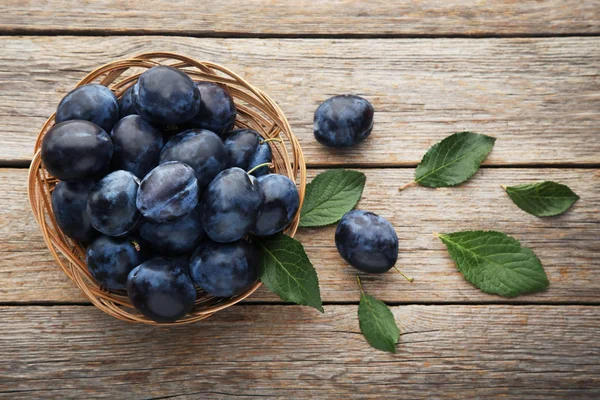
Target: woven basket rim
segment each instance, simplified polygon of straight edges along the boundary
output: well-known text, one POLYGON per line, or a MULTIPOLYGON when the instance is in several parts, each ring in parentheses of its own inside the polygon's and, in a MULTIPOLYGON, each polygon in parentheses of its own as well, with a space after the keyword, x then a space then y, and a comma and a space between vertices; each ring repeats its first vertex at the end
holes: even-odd
MULTIPOLYGON (((300 206, 292 222, 284 232, 293 237, 297 231, 306 185, 306 167, 301 147, 281 109, 268 95, 225 67, 215 63, 195 60, 181 54, 166 52, 151 52, 120 60, 112 61, 93 70, 77 84, 75 88, 90 83, 99 83, 110 88, 120 98, 126 89, 135 83, 141 72, 156 65, 169 65, 184 71, 195 81, 210 81, 220 84, 226 88, 234 99, 238 113, 235 128, 248 127, 256 130, 264 138, 280 138, 281 141, 270 142, 275 172, 286 175, 297 183, 300 196, 300 206), (125 76, 131 68, 142 71, 125 76)), ((254 293, 261 285, 260 279, 244 292, 231 298, 219 299, 208 296, 198 288, 199 297, 192 312, 174 323, 156 323, 136 311, 123 291, 108 291, 100 287, 90 274, 84 260, 85 251, 83 245, 66 237, 57 226, 51 207, 51 192, 58 180, 50 176, 43 166, 41 158, 41 145, 44 135, 54 124, 55 112, 43 124, 36 140, 34 154, 28 173, 28 196, 32 211, 47 246, 56 261, 65 273, 95 306, 111 316, 125 321, 163 326, 181 325, 202 320, 245 299, 254 293)))

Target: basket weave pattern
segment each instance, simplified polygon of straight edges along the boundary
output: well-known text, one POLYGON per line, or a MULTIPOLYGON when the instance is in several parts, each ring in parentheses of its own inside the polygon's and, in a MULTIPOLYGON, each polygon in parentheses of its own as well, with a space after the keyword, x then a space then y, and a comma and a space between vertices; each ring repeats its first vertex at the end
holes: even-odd
MULTIPOLYGON (((267 95, 224 67, 208 62, 199 62, 181 55, 161 52, 143 54, 133 58, 111 62, 91 72, 76 87, 93 82, 108 86, 119 99, 130 86, 135 84, 140 74, 149 68, 159 65, 168 65, 184 71, 195 81, 208 81, 221 84, 228 89, 235 102, 237 109, 235 128, 250 128, 255 130, 264 138, 280 138, 282 141, 269 141, 273 152, 273 165, 275 172, 288 176, 299 185, 300 209, 303 201, 306 182, 306 170, 301 148, 282 111, 267 95)), ((35 146, 35 153, 30 167, 28 179, 28 195, 33 214, 40 227, 45 242, 56 261, 66 274, 83 292, 94 305, 106 313, 124 321, 151 324, 158 324, 135 311, 124 291, 108 291, 100 287, 90 274, 86 265, 84 247, 64 235, 58 227, 51 208, 51 193, 58 180, 50 175, 42 165, 40 148, 44 135, 54 124, 54 113, 46 122, 39 133, 35 146)), ((227 308, 248 297, 261 286, 259 281, 243 293, 231 298, 215 298, 198 289, 196 303, 191 313, 174 323, 161 325, 176 325, 194 322, 208 317, 220 310, 227 308)), ((284 232, 291 236, 295 234, 299 221, 299 211, 290 226, 284 232)))

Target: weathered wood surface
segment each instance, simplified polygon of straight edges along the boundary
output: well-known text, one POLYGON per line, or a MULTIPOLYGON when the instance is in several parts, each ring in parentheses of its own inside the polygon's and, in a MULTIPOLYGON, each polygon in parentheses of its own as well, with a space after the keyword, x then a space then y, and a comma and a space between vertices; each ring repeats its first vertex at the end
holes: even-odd
POLYGON ((580 306, 399 306, 391 308, 402 332, 396 355, 373 351, 359 332, 356 306, 327 306, 324 316, 312 309, 296 306, 240 306, 226 310, 200 323, 174 328, 160 328, 127 324, 107 316, 92 307, 70 306, 40 307, 0 307, 0 395, 6 398, 146 398, 229 398, 255 396, 273 398, 382 398, 448 398, 591 399, 600 397, 600 345, 597 339, 600 328, 600 308, 580 306))
POLYGON ((600 126, 596 119, 600 105, 598 67, 600 63, 600 37, 586 37, 511 39, 420 39, 359 40, 203 39, 159 36, 155 37, 0 37, 3 61, 0 66, 0 116, 2 123, 0 134, 0 164, 23 163, 31 158, 34 140, 45 119, 52 113, 63 95, 90 71, 105 62, 153 50, 176 51, 198 59, 222 63, 264 90, 281 105, 302 145, 308 165, 329 166, 347 163, 378 166, 416 165, 429 147, 452 132, 470 130, 498 137, 495 148, 484 163, 497 165, 580 164, 598 164, 600 160, 600 126), (313 113, 319 103, 328 97, 339 93, 353 93, 366 96, 376 108, 375 125, 371 138, 359 146, 343 151, 329 151, 315 141, 312 132, 313 113))
POLYGON ((211 0, 200 3, 192 0, 169 1, 147 0, 142 2, 100 1, 89 2, 54 0, 39 2, 34 1, 4 0, 0 5, 0 31, 4 32, 79 33, 93 32, 110 33, 204 35, 218 36, 277 35, 306 36, 311 35, 467 35, 531 35, 596 33, 600 31, 600 5, 597 0, 550 0, 542 1, 528 0, 520 1, 502 0, 483 2, 452 0, 422 0, 417 3, 377 0, 362 2, 351 0, 325 1, 304 0, 286 1, 256 0, 252 1, 234 0, 211 0))
MULTIPOLYGON (((600 256, 600 169, 506 169, 484 168, 469 182, 459 187, 434 190, 415 186, 400 193, 396 189, 413 178, 414 169, 366 169, 367 184, 358 207, 375 212, 389 219, 397 231, 400 241, 399 266, 416 280, 413 284, 407 283, 399 274, 392 272, 382 276, 363 276, 363 281, 376 296, 389 302, 559 302, 600 303, 600 256), (443 244, 433 236, 432 232, 449 232, 468 229, 494 229, 512 235, 536 252, 549 276, 551 287, 547 292, 509 300, 484 294, 467 283, 456 269, 443 244), (538 180, 554 180, 568 184, 582 198, 567 213, 559 217, 539 218, 530 215, 517 208, 501 188, 500 184, 518 184, 538 180)), ((29 209, 26 192, 26 169, 1 169, 0 175, 0 254, 3 263, 0 272, 0 302, 72 302, 85 300, 53 260, 45 245, 29 209)), ((297 237, 304 245, 319 274, 323 299, 327 302, 355 302, 359 299, 355 279, 356 271, 345 263, 338 254, 333 241, 335 226, 316 229, 300 229, 297 237)), ((279 301, 276 296, 262 288, 247 301, 279 301)), ((309 170, 310 178, 321 171, 309 170)))

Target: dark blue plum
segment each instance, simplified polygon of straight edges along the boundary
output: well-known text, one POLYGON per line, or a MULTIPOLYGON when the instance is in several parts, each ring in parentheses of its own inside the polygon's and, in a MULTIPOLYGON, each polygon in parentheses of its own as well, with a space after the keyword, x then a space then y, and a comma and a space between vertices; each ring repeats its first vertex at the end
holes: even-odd
POLYGON ((369 273, 383 273, 389 270, 396 263, 398 255, 398 237, 392 225, 384 218, 376 214, 359 210, 354 210, 345 214, 339 223, 335 233, 335 242, 340 255, 351 265, 361 271, 369 273))
POLYGON ((60 123, 53 126, 45 135, 42 142, 41 155, 43 164, 50 174, 61 180, 72 181, 95 177, 109 166, 113 151, 113 144, 109 136, 102 128, 88 121, 77 120, 60 123))
POLYGON ((88 84, 77 88, 67 94, 61 101, 57 109, 55 119, 56 123, 73 120, 84 120, 92 122, 101 127, 105 131, 109 133, 119 118, 119 105, 116 97, 111 90, 104 86, 97 84, 88 84))
POLYGON ((53 213, 58 225, 64 234, 73 239, 78 241, 89 242, 96 236, 97 232, 92 226, 90 218, 86 211, 88 194, 95 185, 95 181, 91 180, 82 180, 84 181, 72 182, 61 181, 57 184, 52 193, 52 207, 53 213))
POLYGON ((164 254, 176 254, 188 252, 194 250, 200 241, 204 239, 205 235, 204 230, 200 222, 200 214, 197 206, 194 211, 173 221, 164 223, 156 223, 149 220, 142 221, 139 231, 141 236, 147 241, 158 247, 164 254))
POLYGON ((138 210, 147 218, 155 222, 162 223, 172 221, 189 213, 198 205, 198 184, 193 169, 186 164, 174 161, 162 164, 151 171, 142 181, 139 188, 136 202, 138 210))
POLYGON ((99 181, 92 189, 89 194, 87 204, 87 212, 90 218, 92 226, 97 230, 106 235, 111 236, 124 236, 136 229, 141 219, 141 216, 136 207, 136 200, 139 184, 138 178, 130 172, 119 170, 111 173, 99 181))
MULTIPOLYGON (((261 142, 252 156, 249 163, 248 167, 248 171, 259 165, 272 162, 272 151, 270 146, 268 142, 261 140, 261 142)), ((251 172, 252 175, 258 177, 266 175, 270 173, 269 166, 263 166, 251 172)))
POLYGON ((214 133, 210 131, 202 129, 193 129, 185 131, 174 136, 168 141, 161 152, 160 160, 160 164, 171 161, 177 161, 185 163, 192 167, 196 175, 198 182, 199 191, 202 192, 215 176, 227 167, 227 151, 221 139, 214 133))
POLYGON ((167 66, 155 66, 141 74, 133 90, 133 97, 134 107, 138 114, 150 122, 161 125, 176 125, 188 121, 198 113, 200 106, 200 92, 190 77, 180 70, 167 66))
POLYGON ((251 159, 256 152, 261 140, 261 138, 257 132, 251 129, 239 129, 241 130, 232 131, 227 137, 224 142, 228 153, 229 167, 237 167, 248 171, 248 169, 251 159))
POLYGON ((86 260, 88 269, 97 282, 103 287, 107 289, 120 290, 126 289, 127 278, 130 271, 145 261, 149 250, 141 248, 139 241, 133 237, 121 238, 115 238, 101 235, 89 245, 86 251, 86 260))
POLYGON ((218 84, 210 82, 197 82, 196 85, 199 89, 201 100, 200 108, 198 112, 188 123, 191 127, 210 130, 220 136, 222 136, 233 128, 236 117, 236 107, 232 98, 226 89, 222 86, 218 84))
POLYGON ((248 175, 245 171, 239 168, 230 168, 220 173, 210 184, 203 195, 201 203, 201 221, 206 233, 210 239, 217 242, 224 243, 237 241, 250 231, 255 223, 262 200, 262 196, 259 190, 256 178, 248 175))
POLYGON ((258 185, 263 198, 256 222, 252 232, 259 236, 268 236, 280 231, 287 227, 293 219, 297 212, 300 204, 299 194, 296 185, 288 177, 278 174, 269 174, 258 178, 258 185))
POLYGON ((352 146, 364 140, 371 132, 373 124, 374 109, 370 102, 358 96, 352 95, 341 95, 332 97, 327 100, 320 105, 315 112, 314 119, 314 135, 318 142, 329 147, 340 148, 352 146))
POLYGON ((125 170, 131 172, 139 178, 143 179, 147 173, 158 165, 161 150, 163 146, 163 137, 161 131, 146 121, 138 115, 130 115, 120 120, 115 126, 111 132, 111 136, 114 146, 114 151, 112 159, 112 166, 114 170, 125 170))
POLYGON ((194 253, 190 263, 190 271, 192 278, 197 285, 206 292, 217 297, 227 297, 234 296, 243 292, 257 280, 259 275, 259 269, 260 253, 255 246, 242 239, 236 242, 224 244, 212 242, 203 243, 194 253))
POLYGON ((196 298, 196 290, 191 279, 182 269, 168 261, 160 258, 156 258, 145 262, 132 270, 129 274, 127 281, 127 292, 134 307, 145 316, 159 323, 173 322, 185 316, 193 308, 196 298))
POLYGON ((191 251, 183 254, 175 255, 162 255, 158 254, 157 258, 162 258, 174 265, 180 268, 191 278, 190 269, 190 262, 192 255, 191 251))
POLYGON ((123 118, 129 115, 138 114, 134 107, 133 100, 133 86, 130 86, 124 93, 119 100, 120 118, 123 118))

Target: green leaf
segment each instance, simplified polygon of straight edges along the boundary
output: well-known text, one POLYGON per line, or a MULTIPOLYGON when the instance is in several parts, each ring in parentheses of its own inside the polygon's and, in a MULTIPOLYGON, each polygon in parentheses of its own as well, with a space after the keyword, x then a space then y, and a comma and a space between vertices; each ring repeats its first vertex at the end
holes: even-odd
POLYGON ((301 243, 294 239, 283 234, 279 233, 258 242, 258 246, 262 247, 261 270, 261 281, 272 291, 278 295, 282 300, 313 307, 323 313, 322 304, 317 273, 307 256, 301 243))
POLYGON ((568 186, 554 182, 547 181, 530 184, 525 184, 508 187, 504 187, 507 193, 518 207, 527 212, 538 217, 553 216, 563 213, 573 205, 579 198, 568 186))
POLYGON ((539 260, 531 249, 524 247, 515 239, 503 233, 494 231, 464 231, 447 234, 439 234, 439 237, 447 247, 450 255, 455 262, 459 270, 469 282, 486 293, 495 294, 506 297, 514 297, 521 294, 537 292, 545 289, 550 285, 547 276, 539 260))
POLYGON ((392 353, 396 353, 396 344, 399 338, 400 332, 396 324, 393 314, 386 304, 367 294, 362 292, 358 311, 359 325, 362 332, 369 344, 376 349, 392 353))
POLYGON ((429 149, 416 169, 415 182, 428 187, 442 187, 453 186, 464 182, 475 174, 483 161, 492 149, 496 139, 485 135, 468 132, 460 132, 447 137, 429 149))
POLYGON ((315 177, 306 187, 304 203, 301 211, 300 224, 301 227, 313 227, 329 225, 338 222, 342 217, 346 213, 354 208, 362 194, 366 178, 364 174, 358 171, 339 169, 325 171, 315 177))

